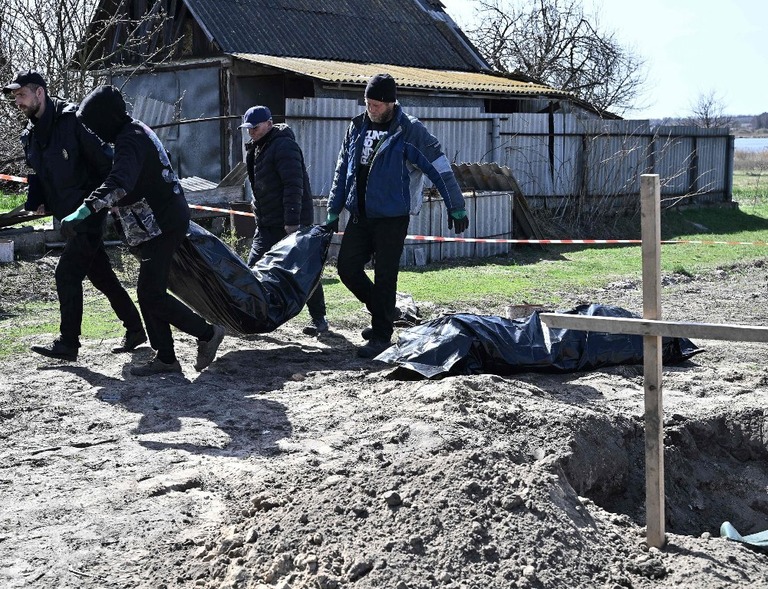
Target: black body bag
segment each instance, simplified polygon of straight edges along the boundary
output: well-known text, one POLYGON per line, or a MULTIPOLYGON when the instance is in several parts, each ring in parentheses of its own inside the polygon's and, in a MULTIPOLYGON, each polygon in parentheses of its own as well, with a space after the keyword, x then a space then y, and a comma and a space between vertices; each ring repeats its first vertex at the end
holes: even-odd
POLYGON ((297 315, 319 283, 333 232, 324 226, 309 226, 287 236, 273 247, 253 268, 249 268, 239 256, 215 236, 195 223, 191 221, 186 238, 175 254, 169 278, 169 291, 210 322, 221 325, 243 335, 270 332, 297 315))

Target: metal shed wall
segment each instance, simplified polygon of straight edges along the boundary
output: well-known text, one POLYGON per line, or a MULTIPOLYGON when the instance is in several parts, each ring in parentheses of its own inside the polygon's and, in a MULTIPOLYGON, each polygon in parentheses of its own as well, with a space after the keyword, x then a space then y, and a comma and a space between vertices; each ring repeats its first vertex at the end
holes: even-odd
MULTIPOLYGON (((727 130, 686 127, 663 127, 651 132, 647 121, 604 120, 559 113, 492 114, 483 112, 482 106, 428 107, 419 97, 404 95, 400 98, 406 112, 418 117, 439 140, 448 158, 455 163, 472 162, 495 162, 509 168, 531 207, 557 208, 576 203, 582 208, 605 203, 618 207, 637 201, 640 173, 657 173, 661 175, 663 204, 728 202, 731 198, 729 176, 732 171, 733 141, 727 130)), ((123 89, 136 117, 153 126, 176 120, 221 116, 220 68, 202 67, 137 77, 128 81, 123 89)), ((363 110, 362 100, 322 97, 285 100, 286 121, 293 129, 304 153, 315 196, 326 197, 330 191, 338 152, 351 119, 363 110)), ((226 123, 211 121, 157 129, 180 176, 197 176, 217 183, 228 171, 221 166, 228 136, 221 133, 226 123)), ((466 237, 511 237, 512 207, 509 193, 468 199, 471 225, 466 237)), ((435 261, 453 257, 492 255, 510 250, 502 244, 432 243, 420 242, 408 245, 403 262, 435 261)), ((412 221, 411 234, 448 236, 444 205, 439 201, 427 201, 421 215, 412 221)), ((316 222, 322 222, 325 216, 323 205, 316 206, 316 222)))
MULTIPOLYGON (((733 141, 727 129, 703 129, 691 127, 662 127, 651 133, 648 121, 602 120, 566 114, 537 113, 495 114, 484 113, 480 107, 449 107, 409 106, 407 96, 401 99, 405 111, 419 118, 438 139, 451 162, 495 162, 510 169, 531 207, 560 208, 577 204, 580 211, 639 206, 639 176, 645 173, 657 173, 661 176, 663 205, 728 202, 731 197, 728 179, 733 153, 733 141)), ((338 151, 351 118, 364 110, 359 100, 317 99, 287 100, 287 121, 293 128, 304 151, 315 195, 327 196, 330 189, 338 151)), ((467 199, 471 224, 466 237, 499 237, 512 236, 512 200, 509 194, 495 193, 495 197, 467 199)), ((509 251, 509 246, 496 244, 434 243, 417 242, 407 246, 402 263, 458 257, 486 256, 509 251)), ((409 233, 419 235, 449 236, 442 201, 428 199, 420 216, 412 220, 409 233)), ((316 221, 324 219, 324 202, 316 211, 316 221)))
MULTIPOLYGON (((166 71, 133 77, 126 82, 122 89, 132 116, 150 126, 167 124, 175 121, 219 116, 221 112, 220 98, 219 65, 184 70, 166 71)), ((222 164, 221 123, 217 121, 210 121, 159 128, 157 132, 170 154, 175 170, 180 177, 195 176, 217 182, 223 177, 222 164)), ((122 80, 116 77, 112 83, 121 88, 122 80)))

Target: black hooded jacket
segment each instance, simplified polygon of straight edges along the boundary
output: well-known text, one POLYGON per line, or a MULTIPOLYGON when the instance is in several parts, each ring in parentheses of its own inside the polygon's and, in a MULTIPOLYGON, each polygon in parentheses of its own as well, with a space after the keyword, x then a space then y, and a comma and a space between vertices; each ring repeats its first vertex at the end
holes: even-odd
POLYGON ((268 227, 283 227, 289 225, 309 225, 313 223, 313 206, 312 193, 301 150, 292 131, 287 125, 277 124, 258 142, 250 142, 246 144, 246 161, 248 174, 254 197, 254 208, 257 225, 268 227))
POLYGON ((186 230, 189 224, 190 212, 180 183, 172 167, 166 151, 154 132, 142 122, 132 119, 126 112, 126 105, 119 91, 111 86, 100 86, 90 93, 82 102, 77 114, 83 124, 103 139, 114 144, 114 162, 110 173, 101 185, 84 202, 94 212, 110 206, 129 207, 144 200, 148 205, 162 231, 186 230))
MULTIPOLYGON (((112 166, 112 149, 82 126, 76 117, 77 105, 46 96, 46 104, 43 116, 38 120, 29 122, 21 137, 27 163, 35 172, 36 180, 30 179, 30 190, 26 208, 34 211, 41 203, 56 219, 61 219, 74 211, 92 191, 104 181, 112 166)), ((87 220, 78 227, 78 231, 100 232, 104 214, 87 220)))

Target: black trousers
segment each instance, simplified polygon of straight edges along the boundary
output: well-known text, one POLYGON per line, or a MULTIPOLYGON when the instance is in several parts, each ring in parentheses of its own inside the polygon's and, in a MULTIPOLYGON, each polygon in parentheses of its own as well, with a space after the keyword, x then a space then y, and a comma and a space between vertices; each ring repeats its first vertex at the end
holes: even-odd
POLYGON ((104 294, 126 330, 133 331, 142 329, 141 317, 129 295, 119 281, 112 267, 104 246, 102 234, 98 232, 79 233, 68 239, 55 270, 55 279, 60 308, 60 330, 63 342, 74 347, 79 346, 83 310, 83 280, 87 277, 98 290, 104 294))
POLYGON ((175 357, 171 325, 196 338, 206 340, 210 338, 212 326, 183 303, 167 292, 170 269, 174 254, 187 235, 185 230, 167 231, 138 246, 141 258, 137 289, 138 299, 151 347, 156 350, 159 358, 164 361, 172 361, 175 357))
MULTIPOLYGON (((258 261, 277 243, 287 235, 283 227, 273 227, 257 226, 247 262, 247 266, 251 267, 258 261)), ((322 284, 319 282, 317 287, 313 292, 307 301, 307 307, 311 317, 314 320, 319 320, 324 318, 326 314, 326 306, 322 284)))
POLYGON ((396 295, 399 266, 410 219, 407 215, 398 217, 380 218, 353 217, 347 224, 344 230, 337 263, 340 280, 366 307, 371 314, 372 339, 389 341, 393 332, 393 323, 396 317, 396 295), (365 265, 373 259, 375 279, 371 280, 365 271, 365 265))

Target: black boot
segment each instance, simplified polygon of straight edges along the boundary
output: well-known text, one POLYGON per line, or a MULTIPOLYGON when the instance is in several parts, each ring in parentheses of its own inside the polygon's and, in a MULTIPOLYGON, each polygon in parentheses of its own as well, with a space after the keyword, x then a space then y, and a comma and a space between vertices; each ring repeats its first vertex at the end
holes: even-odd
POLYGON ((142 329, 135 331, 127 331, 119 346, 112 348, 112 353, 120 353, 133 351, 136 348, 147 341, 147 337, 145 331, 142 329))
POLYGON ((78 354, 78 347, 64 344, 61 340, 61 338, 57 338, 50 344, 46 346, 31 346, 30 350, 44 356, 57 359, 71 361, 76 361, 78 354))

